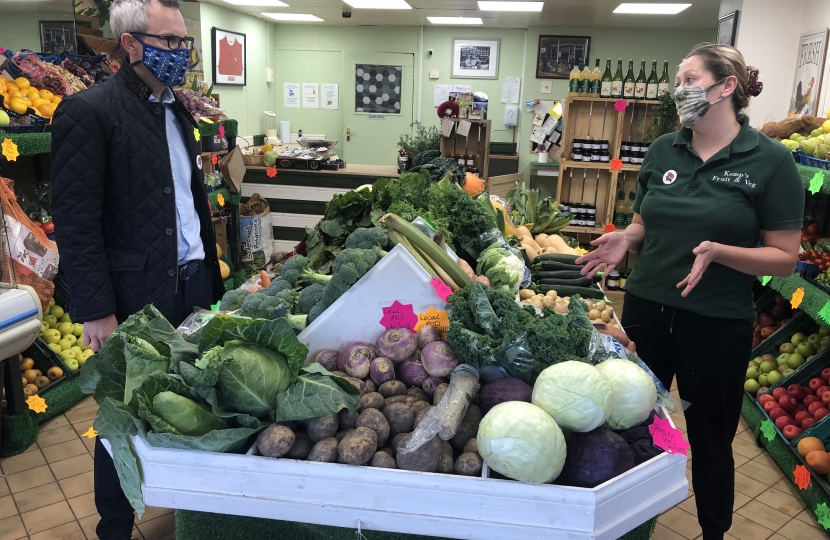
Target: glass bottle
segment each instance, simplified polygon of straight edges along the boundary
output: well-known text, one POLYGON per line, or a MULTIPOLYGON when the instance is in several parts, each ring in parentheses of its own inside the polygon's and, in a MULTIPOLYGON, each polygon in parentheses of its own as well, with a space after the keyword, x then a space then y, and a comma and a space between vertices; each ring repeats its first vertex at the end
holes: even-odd
POLYGON ((582 73, 579 65, 575 65, 569 76, 569 89, 568 96, 579 96, 579 94, 581 83, 581 79, 582 73))
POLYGON ((592 81, 592 77, 591 72, 589 65, 589 60, 587 57, 584 62, 584 67, 582 71, 581 76, 579 94, 581 97, 585 97, 589 96, 592 81))
POLYGON ((635 83, 635 79, 633 69, 633 59, 629 59, 629 64, 628 71, 623 82, 623 98, 628 99, 634 99, 635 83))
POLYGON ((668 69, 668 60, 664 60, 664 69, 662 74, 658 82, 658 98, 663 95, 669 92, 670 83, 668 69))
POLYGON ((592 97, 600 97, 601 91, 601 86, 602 74, 600 70, 600 59, 596 58, 595 67, 591 74, 591 85, 589 89, 589 95, 592 97))
POLYGON ((622 58, 618 59, 618 64, 617 69, 613 77, 612 83, 611 98, 617 98, 622 97, 623 93, 623 88, 624 78, 622 70, 622 58))
POLYGON ((636 195, 634 191, 630 191, 628 200, 626 203, 626 213, 625 222, 627 226, 633 223, 634 213, 633 207, 636 195))
POLYGON ((657 61, 653 60, 651 72, 647 81, 646 94, 646 99, 651 100, 657 99, 658 91, 658 79, 656 69, 657 65, 657 61))
POLYGON ((645 99, 646 89, 645 61, 644 58, 641 62, 641 67, 635 82, 634 99, 645 99))
POLYGON ((603 98, 610 98, 612 95, 613 77, 611 71, 611 59, 608 57, 604 74, 602 75, 601 84, 600 96, 603 98))
POLYGON ((615 207, 614 221, 614 225, 619 229, 625 227, 626 221, 626 204, 624 191, 620 190, 618 194, 618 198, 615 207))

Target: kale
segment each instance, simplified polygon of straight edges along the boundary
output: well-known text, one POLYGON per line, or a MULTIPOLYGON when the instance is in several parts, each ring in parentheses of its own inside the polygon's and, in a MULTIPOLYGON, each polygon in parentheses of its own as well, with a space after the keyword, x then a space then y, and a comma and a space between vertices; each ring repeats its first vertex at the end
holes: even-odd
POLYGON ((428 150, 423 152, 422 152, 413 158, 413 167, 418 167, 427 164, 431 162, 435 159, 440 157, 441 153, 440 150, 428 150))

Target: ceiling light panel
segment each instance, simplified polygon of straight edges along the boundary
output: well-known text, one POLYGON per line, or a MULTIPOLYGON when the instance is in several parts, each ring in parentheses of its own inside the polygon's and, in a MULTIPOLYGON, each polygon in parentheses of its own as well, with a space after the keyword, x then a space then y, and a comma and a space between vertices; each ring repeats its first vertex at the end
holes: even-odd
POLYGON ((524 12, 541 12, 545 2, 507 1, 488 1, 480 0, 478 4, 479 9, 483 11, 501 11, 524 12))
POLYGON ((614 13, 621 14, 671 15, 678 14, 692 5, 687 3, 682 4, 678 3, 621 3, 614 11, 614 13))
POLYGON ((323 22, 323 19, 310 14, 277 13, 262 13, 262 15, 278 21, 289 22, 323 22))
POLYGON ((483 20, 481 18, 467 17, 427 17, 428 21, 433 24, 440 25, 479 25, 483 24, 483 20))
POLYGON ((407 10, 413 8, 404 0, 344 0, 346 4, 356 9, 373 9, 396 10, 407 10))

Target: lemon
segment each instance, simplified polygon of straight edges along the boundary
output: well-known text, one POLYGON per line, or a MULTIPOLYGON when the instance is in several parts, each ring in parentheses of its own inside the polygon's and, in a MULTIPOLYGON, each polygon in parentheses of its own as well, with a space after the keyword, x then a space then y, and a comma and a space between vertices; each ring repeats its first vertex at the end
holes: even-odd
POLYGON ((18 77, 14 82, 18 89, 22 90, 31 87, 30 83, 26 78, 22 77, 18 77))
POLYGON ((822 129, 824 133, 830 133, 830 119, 828 119, 822 124, 821 129, 822 129))
POLYGON ((49 104, 44 103, 37 108, 38 112, 43 116, 48 117, 52 117, 54 113, 55 105, 49 104))
POLYGON ((11 110, 18 114, 25 114, 27 110, 27 105, 23 100, 18 98, 12 99, 10 104, 11 110))
POLYGON ((31 105, 33 108, 37 108, 46 103, 48 102, 42 98, 39 97, 31 100, 31 105))

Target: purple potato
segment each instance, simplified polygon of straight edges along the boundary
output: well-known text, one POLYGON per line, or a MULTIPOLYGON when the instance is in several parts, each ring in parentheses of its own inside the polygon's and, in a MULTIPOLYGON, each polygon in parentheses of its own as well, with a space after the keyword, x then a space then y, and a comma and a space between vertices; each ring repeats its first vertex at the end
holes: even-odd
POLYGON ((375 344, 380 356, 388 358, 394 362, 401 362, 413 355, 417 351, 418 343, 417 334, 411 330, 404 328, 395 328, 383 332, 378 338, 375 344))
POLYGON ((378 386, 388 381, 396 379, 394 364, 390 359, 383 357, 377 357, 371 362, 369 374, 372 381, 378 386))
POLYGON ((339 351, 329 349, 325 349, 318 354, 315 360, 315 362, 319 364, 327 370, 332 371, 337 369, 338 355, 339 357, 339 351))
POLYGON ((340 370, 345 372, 350 376, 359 379, 364 379, 368 376, 371 363, 378 355, 374 347, 367 342, 349 342, 340 352, 338 359, 338 366, 340 370))
POLYGON ((429 375, 423 366, 420 353, 416 353, 409 358, 403 361, 398 368, 399 379, 408 386, 421 387, 424 381, 429 375))

